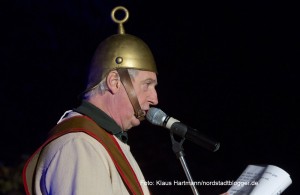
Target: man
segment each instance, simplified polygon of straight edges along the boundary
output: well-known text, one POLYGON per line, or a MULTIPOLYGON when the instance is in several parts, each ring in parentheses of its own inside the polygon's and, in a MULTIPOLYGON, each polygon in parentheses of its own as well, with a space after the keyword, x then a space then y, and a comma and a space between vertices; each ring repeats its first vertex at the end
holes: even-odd
POLYGON ((127 144, 127 131, 133 127, 138 126, 144 117, 149 107, 158 103, 157 93, 155 88, 157 84, 156 67, 151 51, 143 41, 136 37, 125 33, 122 25, 128 18, 128 11, 123 7, 116 7, 112 13, 113 20, 119 24, 119 33, 108 38, 101 43, 95 53, 91 63, 87 88, 84 93, 82 104, 77 108, 65 113, 54 128, 50 132, 49 138, 25 164, 23 175, 26 194, 85 195, 102 194, 106 195, 113 194, 150 194, 147 185, 143 185, 144 177, 127 144), (126 14, 125 19, 119 21, 113 16, 116 10, 123 10, 126 14))

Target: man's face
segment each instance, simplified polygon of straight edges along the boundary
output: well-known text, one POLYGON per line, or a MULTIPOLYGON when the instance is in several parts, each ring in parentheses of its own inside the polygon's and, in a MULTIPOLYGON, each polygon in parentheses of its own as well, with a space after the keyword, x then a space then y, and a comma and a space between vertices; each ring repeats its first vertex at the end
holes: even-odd
MULTIPOLYGON (((158 100, 157 93, 155 88, 157 84, 157 78, 156 73, 148 71, 137 71, 137 72, 136 76, 132 79, 132 83, 137 97, 142 110, 146 111, 149 110, 150 106, 152 105, 156 105, 158 104, 158 100)), ((124 107, 120 109, 122 110, 124 116, 122 122, 123 129, 127 130, 134 126, 140 125, 140 121, 134 116, 134 110, 132 105, 129 99, 124 87, 123 86, 124 94, 122 95, 127 96, 122 99, 124 107)))

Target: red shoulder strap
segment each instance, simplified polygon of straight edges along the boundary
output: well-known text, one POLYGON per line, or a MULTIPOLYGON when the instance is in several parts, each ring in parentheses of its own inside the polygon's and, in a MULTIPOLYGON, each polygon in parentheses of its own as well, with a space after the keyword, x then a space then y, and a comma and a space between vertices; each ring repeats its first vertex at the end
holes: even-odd
POLYGON ((113 136, 100 127, 93 121, 89 118, 84 116, 76 116, 66 120, 60 123, 53 128, 50 132, 49 137, 46 141, 28 160, 24 167, 23 172, 23 179, 25 190, 27 195, 33 194, 33 180, 35 173, 36 165, 38 161, 39 156, 45 146, 53 140, 65 134, 73 132, 83 132, 88 134, 94 138, 102 144, 108 152, 125 184, 132 194, 143 194, 142 189, 138 180, 132 168, 126 158, 119 145, 113 136))

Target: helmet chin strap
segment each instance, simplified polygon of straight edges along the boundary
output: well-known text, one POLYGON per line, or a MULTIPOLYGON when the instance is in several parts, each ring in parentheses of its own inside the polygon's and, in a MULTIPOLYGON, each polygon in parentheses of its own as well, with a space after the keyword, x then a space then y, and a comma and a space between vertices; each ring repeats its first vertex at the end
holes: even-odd
POLYGON ((117 69, 117 71, 120 77, 120 79, 126 91, 130 101, 134 109, 135 115, 135 117, 141 121, 145 119, 145 115, 146 115, 145 111, 142 110, 137 98, 136 94, 133 87, 130 76, 127 69, 121 68, 122 69, 117 69))

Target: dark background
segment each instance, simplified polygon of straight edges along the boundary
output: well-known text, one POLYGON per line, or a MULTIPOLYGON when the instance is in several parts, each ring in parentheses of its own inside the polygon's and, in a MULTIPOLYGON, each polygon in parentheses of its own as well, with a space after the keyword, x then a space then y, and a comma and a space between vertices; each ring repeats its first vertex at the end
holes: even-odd
MULTIPOLYGON (((187 141, 184 144, 186 162, 195 181, 218 181, 235 180, 249 164, 270 164, 279 166, 288 172, 294 182, 283 194, 294 194, 299 193, 299 146, 298 131, 299 111, 298 107, 299 93, 299 11, 296 5, 288 2, 258 1, 241 2, 237 1, 144 1, 80 0, 76 1, 64 0, 17 0, 13 1, 1 1, 0 9, 1 35, 0 55, 1 71, 0 94, 1 110, 0 163, 13 166, 25 159, 41 144, 49 130, 65 111, 78 106, 79 102, 77 96, 84 90, 89 62, 98 44, 104 39, 117 32, 117 25, 111 21, 110 12, 116 5, 125 5, 130 13, 129 21, 125 25, 126 32, 138 36, 148 44, 154 54, 158 68, 158 81, 159 107, 168 114, 220 141, 221 145, 220 150, 213 153, 187 141)), ((161 181, 187 180, 182 168, 172 149, 168 131, 160 127, 154 126, 145 121, 142 125, 129 131, 129 140, 133 153, 140 165, 148 181, 161 181)), ((189 186, 164 186, 154 185, 149 187, 153 194, 193 194, 189 186)), ((206 195, 218 194, 227 190, 230 186, 197 186, 199 193, 206 195)))

